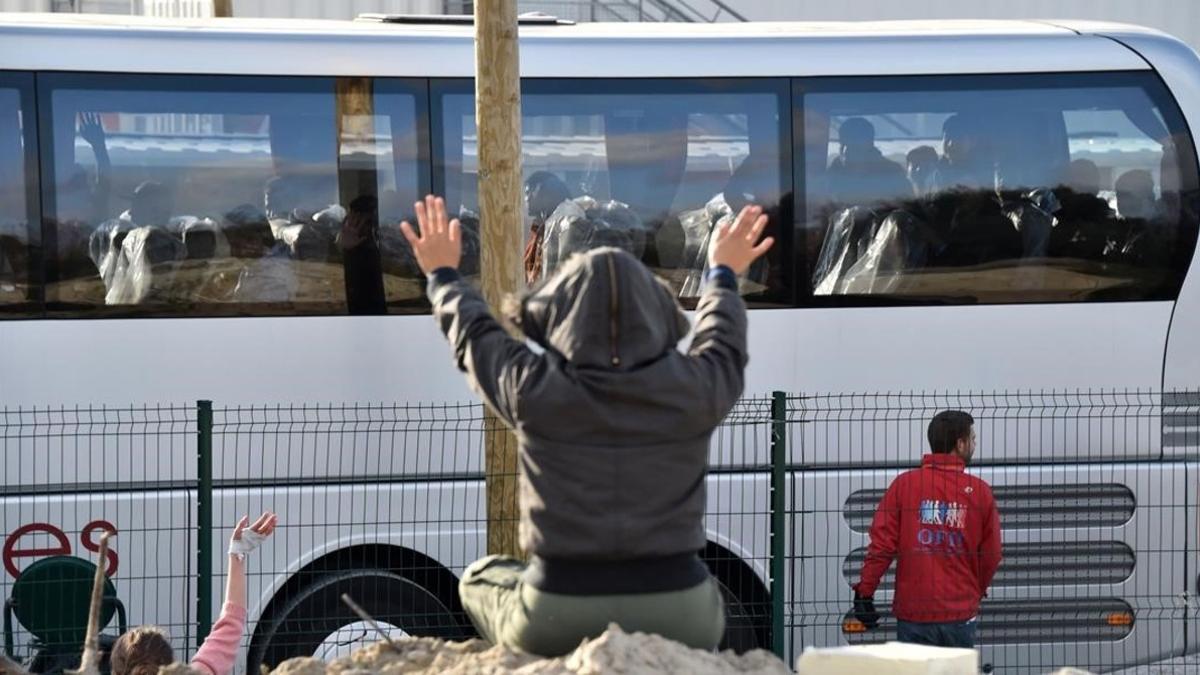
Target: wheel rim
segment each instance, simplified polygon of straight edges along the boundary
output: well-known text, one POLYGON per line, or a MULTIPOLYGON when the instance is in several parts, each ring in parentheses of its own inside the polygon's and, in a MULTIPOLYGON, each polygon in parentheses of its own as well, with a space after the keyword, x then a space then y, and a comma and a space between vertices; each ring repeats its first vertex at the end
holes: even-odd
MULTIPOLYGON (((349 655, 361 648, 380 641, 380 636, 369 624, 363 621, 358 621, 341 627, 329 634, 318 646, 312 656, 327 662, 349 655)), ((378 626, 393 641, 410 636, 403 628, 385 622, 378 622, 378 626)))

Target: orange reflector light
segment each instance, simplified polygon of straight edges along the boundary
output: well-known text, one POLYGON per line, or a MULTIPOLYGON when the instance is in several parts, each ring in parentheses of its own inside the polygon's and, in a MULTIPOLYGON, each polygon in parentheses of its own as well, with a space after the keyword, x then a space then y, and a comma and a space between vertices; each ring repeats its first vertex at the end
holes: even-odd
POLYGON ((843 633, 863 633, 867 631, 866 627, 859 619, 848 618, 843 621, 842 628, 843 633))
POLYGON ((1111 612, 1106 615, 1105 618, 1108 625, 1113 626, 1128 626, 1133 624, 1134 620, 1133 614, 1129 612, 1111 612))

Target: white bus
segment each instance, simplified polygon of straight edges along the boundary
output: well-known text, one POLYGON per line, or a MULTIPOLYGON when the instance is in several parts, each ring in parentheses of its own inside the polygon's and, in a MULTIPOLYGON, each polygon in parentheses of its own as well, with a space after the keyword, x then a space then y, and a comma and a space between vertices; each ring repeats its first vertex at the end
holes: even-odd
MULTIPOLYGON (((459 621, 454 576, 484 551, 482 461, 477 447, 458 447, 442 407, 382 415, 387 432, 359 445, 352 414, 315 412, 312 443, 282 431, 290 413, 260 407, 325 402, 422 404, 472 401, 427 310, 422 280, 395 228, 417 196, 433 190, 461 211, 469 231, 478 221, 472 27, 448 21, 178 20, 7 14, 0 17, 0 405, 10 411, 0 483, 0 532, 7 550, 0 586, 6 595, 25 566, 52 552, 87 556, 96 528, 115 527, 122 564, 114 580, 134 622, 177 626, 181 649, 193 617, 194 479, 190 402, 207 398, 218 408, 215 523, 269 505, 286 523, 251 581, 249 666, 319 649, 346 623, 335 597, 365 575, 385 585, 378 601, 402 603, 397 628, 414 632, 459 621), (96 428, 120 436, 126 407, 184 405, 140 412, 141 455, 115 460, 96 428), (48 421, 26 411, 78 405, 116 409, 48 421), (413 416, 442 431, 404 446, 413 416), (308 626, 303 640, 279 630, 289 620, 308 626), (323 423, 349 430, 332 444, 323 423)), ((1158 32, 1116 24, 1016 21, 686 25, 529 24, 521 29, 524 170, 552 175, 584 211, 587 227, 636 251, 691 302, 712 223, 747 200, 766 205, 778 244, 742 287, 751 310, 747 396, 770 392, 1131 390, 1196 391, 1200 385, 1200 274, 1189 272, 1197 235, 1197 155, 1190 129, 1200 126, 1200 59, 1185 45, 1158 32)), ((1098 446, 1077 433, 1061 443, 1028 419, 1007 431, 982 418, 978 473, 994 485, 1039 493, 1046 509, 1091 486, 1112 497, 1122 518, 1004 526, 1009 552, 1073 545, 1087 554, 1128 550, 1136 563, 1114 578, 998 585, 989 600, 1031 603, 1016 620, 1064 630, 982 633, 983 661, 999 668, 1138 664, 1198 650, 1195 595, 1197 436, 1187 422, 1195 397, 1169 393, 1155 403, 1176 410, 1149 433, 1098 446), (1091 596, 1124 602, 1102 632, 1068 625, 1091 596)), ((919 461, 919 442, 878 446, 847 433, 806 441, 787 488, 801 503, 789 546, 832 547, 789 566, 790 607, 850 606, 844 566, 867 541, 861 512, 898 471, 919 461)), ((715 452, 709 534, 731 602, 767 607, 766 473, 744 469, 762 464, 766 443, 733 430, 719 444, 762 452, 715 452)), ((786 637, 793 648, 845 641, 839 621, 798 619, 786 637)), ((734 642, 766 646, 764 630, 748 630, 734 642)), ((477 271, 477 246, 464 267, 477 271)))

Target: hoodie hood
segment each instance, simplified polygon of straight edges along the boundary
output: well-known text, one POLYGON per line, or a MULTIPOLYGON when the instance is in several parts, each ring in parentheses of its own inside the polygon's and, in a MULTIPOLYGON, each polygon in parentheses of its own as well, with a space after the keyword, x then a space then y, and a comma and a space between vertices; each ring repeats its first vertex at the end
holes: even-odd
POLYGON ((519 323, 526 336, 545 348, 558 353, 574 366, 628 370, 654 360, 675 347, 691 327, 669 287, 657 278, 637 259, 622 249, 606 247, 575 255, 544 284, 524 300, 519 323))

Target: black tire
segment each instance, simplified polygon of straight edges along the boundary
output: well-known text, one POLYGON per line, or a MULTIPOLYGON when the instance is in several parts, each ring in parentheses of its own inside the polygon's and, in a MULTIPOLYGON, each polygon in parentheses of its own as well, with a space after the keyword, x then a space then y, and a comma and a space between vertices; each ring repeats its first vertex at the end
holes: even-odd
POLYGON ((460 639, 471 636, 474 631, 463 625, 439 598, 421 586, 396 573, 385 570, 365 569, 332 573, 318 578, 298 592, 267 619, 267 624, 248 654, 248 673, 258 673, 261 663, 273 668, 288 659, 299 656, 312 656, 326 638, 341 628, 362 621, 340 598, 345 593, 378 622, 396 625, 410 635, 460 639))
POLYGON ((755 649, 770 649, 765 638, 769 633, 769 617, 753 610, 758 609, 740 598, 718 577, 717 583, 725 604, 726 625, 724 635, 718 649, 723 650, 731 649, 740 654, 755 649))

